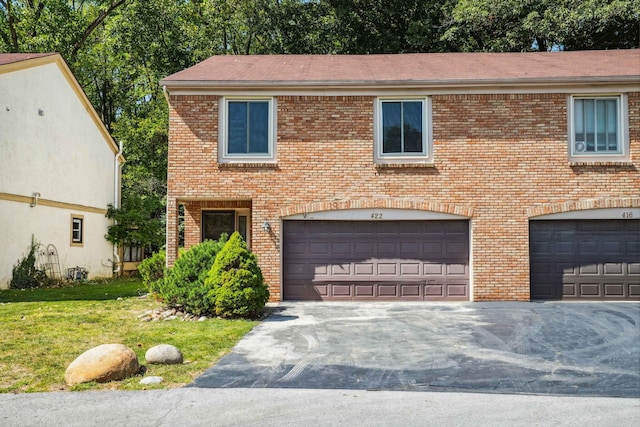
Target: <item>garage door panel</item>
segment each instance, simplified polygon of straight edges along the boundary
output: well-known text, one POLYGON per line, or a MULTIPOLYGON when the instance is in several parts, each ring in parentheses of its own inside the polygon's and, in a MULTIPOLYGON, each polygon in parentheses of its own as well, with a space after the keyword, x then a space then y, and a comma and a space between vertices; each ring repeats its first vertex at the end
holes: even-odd
POLYGON ((331 296, 338 298, 343 298, 350 297, 352 296, 351 291, 352 287, 350 285, 346 284, 339 284, 341 283, 335 284, 335 283, 330 285, 330 292, 331 296))
POLYGON ((372 277, 374 274, 374 263, 358 263, 354 265, 354 272, 356 276, 361 277, 372 277))
POLYGON ((464 264, 447 264, 446 268, 447 274, 448 275, 456 276, 463 275, 468 275, 468 266, 464 264))
POLYGON ((625 296, 624 291, 624 285, 622 284, 616 284, 606 283, 604 284, 605 296, 617 297, 621 297, 625 296))
POLYGON ((447 296, 456 297, 466 297, 467 295, 467 286, 463 284, 448 284, 446 288, 447 290, 447 296))
POLYGON ((601 252, 605 252, 610 255, 614 255, 623 256, 625 251, 624 243, 620 241, 603 241, 601 252))
POLYGON ((285 299, 303 299, 303 292, 297 289, 294 295, 289 292, 293 282, 297 287, 302 280, 307 286, 306 294, 315 299, 421 299, 446 299, 452 297, 459 300, 463 294, 468 299, 469 266, 468 221, 401 221, 395 222, 369 221, 284 221, 283 226, 283 295, 285 299), (326 286, 326 293, 309 288, 310 284, 326 286), (450 278, 456 278, 455 288, 447 289, 450 278), (301 238, 306 242, 304 247, 299 246, 301 238), (341 231, 334 232, 333 224, 341 231))
POLYGON ((351 254, 352 252, 352 244, 349 242, 335 242, 331 243, 331 254, 339 254, 343 255, 346 254, 351 254))
POLYGON ((417 277, 421 276, 420 265, 419 263, 403 263, 401 264, 400 265, 400 272, 401 276, 406 277, 413 277, 413 276, 417 277))
POLYGON ((313 242, 308 244, 308 251, 310 254, 317 255, 328 255, 331 253, 330 250, 330 244, 326 242, 313 242))
POLYGON ((400 242, 400 255, 403 257, 412 257, 416 258, 420 256, 420 244, 417 242, 400 242))
POLYGON ((442 275, 445 267, 445 265, 438 263, 425 263, 424 265, 423 263, 424 273, 426 275, 442 275))
POLYGON ((404 297, 417 298, 418 298, 422 296, 421 291, 421 286, 418 284, 404 284, 400 285, 400 295, 404 297))
POLYGON ((336 276, 351 275, 351 265, 349 264, 332 264, 331 267, 331 274, 332 276, 336 276))
POLYGON ((581 299, 638 299, 639 295, 635 291, 640 285, 640 268, 639 255, 634 251, 640 244, 640 233, 634 232, 639 228, 640 220, 565 220, 561 221, 530 221, 530 247, 531 295, 532 299, 559 299, 564 298, 581 299))
POLYGON ((603 267, 603 273, 609 275, 623 275, 624 273, 624 267, 622 263, 605 263, 603 267))
POLYGON ((581 275, 598 275, 599 271, 599 267, 596 263, 591 265, 582 265, 578 267, 578 274, 581 275))
POLYGON ((428 255, 434 255, 439 256, 442 254, 443 248, 443 244, 440 242, 432 242, 426 241, 428 242, 423 243, 423 253, 425 256, 428 255))
POLYGON ((354 254, 357 255, 369 255, 374 253, 375 248, 375 244, 372 242, 355 242, 354 247, 354 254))
POLYGON ((356 284, 354 287, 354 295, 357 297, 366 297, 373 298, 375 295, 374 290, 374 286, 371 284, 356 284))
POLYGON ((378 263, 377 266, 377 275, 380 276, 396 276, 397 274, 397 264, 393 263, 378 263))
POLYGON ((309 264, 309 270, 308 268, 309 273, 306 277, 318 277, 329 276, 329 268, 330 266, 326 264, 309 264))
POLYGON ((601 287, 599 283, 579 283, 579 295, 583 297, 601 297, 602 295, 600 291, 601 287))

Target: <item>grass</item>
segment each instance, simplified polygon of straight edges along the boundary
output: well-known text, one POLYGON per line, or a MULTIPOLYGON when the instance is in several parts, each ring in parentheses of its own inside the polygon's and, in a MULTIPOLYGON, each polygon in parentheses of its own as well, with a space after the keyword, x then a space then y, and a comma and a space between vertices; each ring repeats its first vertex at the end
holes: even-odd
POLYGON ((0 393, 8 393, 71 390, 94 390, 109 389, 132 390, 179 387, 189 383, 231 349, 241 337, 254 327, 256 321, 209 319, 200 323, 180 320, 145 322, 139 320, 138 315, 163 305, 146 294, 140 280, 121 279, 107 282, 80 284, 61 288, 0 291, 0 393), (140 385, 140 376, 106 384, 88 383, 70 387, 64 383, 64 374, 67 366, 78 356, 88 349, 104 343, 122 343, 136 352, 139 362, 146 367, 146 376, 161 376, 165 380, 159 385, 140 385), (143 354, 151 347, 161 343, 173 344, 182 351, 186 362, 181 365, 146 365, 143 354))

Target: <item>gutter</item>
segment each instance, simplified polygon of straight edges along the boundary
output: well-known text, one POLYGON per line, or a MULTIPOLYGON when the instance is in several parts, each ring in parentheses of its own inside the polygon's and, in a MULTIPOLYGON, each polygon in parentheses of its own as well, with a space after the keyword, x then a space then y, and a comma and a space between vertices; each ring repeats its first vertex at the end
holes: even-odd
POLYGON ((494 87, 567 85, 640 83, 640 75, 629 75, 625 76, 606 76, 539 78, 470 79, 422 80, 313 80, 306 81, 286 80, 164 80, 160 82, 166 97, 167 87, 185 89, 256 89, 260 88, 297 89, 334 89, 341 88, 356 89, 369 88, 394 89, 401 88, 480 87, 489 86, 494 87))

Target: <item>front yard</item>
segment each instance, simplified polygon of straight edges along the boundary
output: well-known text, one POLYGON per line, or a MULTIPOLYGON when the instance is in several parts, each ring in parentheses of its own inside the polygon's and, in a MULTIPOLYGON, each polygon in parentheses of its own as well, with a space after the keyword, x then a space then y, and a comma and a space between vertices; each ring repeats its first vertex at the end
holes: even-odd
POLYGON ((254 321, 210 319, 203 321, 183 321, 179 319, 145 322, 138 316, 162 305, 149 296, 139 280, 122 279, 108 282, 80 284, 70 287, 48 289, 0 291, 0 393, 111 389, 134 390, 141 389, 179 387, 189 383, 231 349, 239 339, 256 325, 254 321), (163 384, 150 386, 140 384, 141 376, 104 384, 91 383, 68 387, 64 382, 64 374, 67 367, 74 359, 88 349, 104 343, 118 343, 126 345, 136 352, 139 362, 146 367, 145 376, 162 376, 163 384), (182 365, 146 365, 144 355, 149 348, 162 343, 175 345, 182 351, 185 361, 182 365))

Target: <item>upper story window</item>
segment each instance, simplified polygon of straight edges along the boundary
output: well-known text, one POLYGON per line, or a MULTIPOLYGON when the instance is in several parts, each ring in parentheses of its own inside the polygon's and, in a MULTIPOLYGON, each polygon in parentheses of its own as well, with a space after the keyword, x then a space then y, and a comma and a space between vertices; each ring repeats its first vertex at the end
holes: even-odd
POLYGON ((430 98, 417 98, 415 99, 377 99, 376 115, 375 157, 377 163, 405 163, 426 162, 431 159, 430 98))
POLYGON ((626 97, 618 96, 572 96, 570 102, 569 126, 570 134, 570 157, 574 160, 621 160, 626 158, 628 151, 627 146, 628 142, 626 124, 626 97))
POLYGON ((221 161, 238 161, 242 162, 261 161, 268 161, 275 158, 275 100, 270 98, 242 99, 224 98, 223 105, 220 117, 221 141, 221 161))

